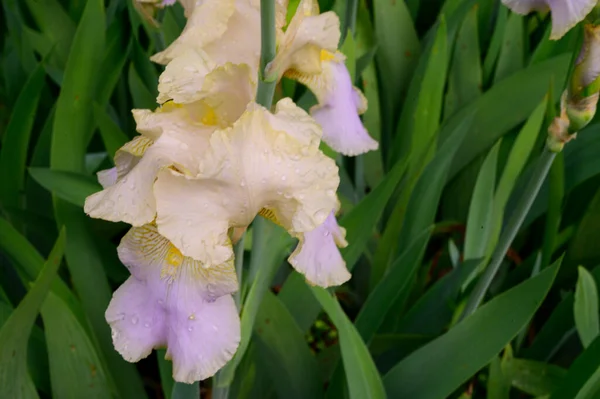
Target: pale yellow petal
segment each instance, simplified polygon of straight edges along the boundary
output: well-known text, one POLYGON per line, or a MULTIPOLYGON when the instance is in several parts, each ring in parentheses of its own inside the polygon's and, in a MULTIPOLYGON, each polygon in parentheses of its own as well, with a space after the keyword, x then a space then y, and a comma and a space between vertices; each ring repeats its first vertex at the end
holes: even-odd
POLYGON ((201 49, 208 44, 222 37, 228 28, 228 23, 235 10, 235 0, 206 0, 194 8, 181 35, 165 50, 151 57, 152 61, 165 65, 176 57, 183 55, 191 49, 201 49))
POLYGON ((319 15, 313 15, 314 10, 312 1, 303 0, 300 4, 286 31, 283 35, 275 58, 268 68, 268 74, 276 73, 280 76, 291 69, 310 74, 321 72, 321 50, 335 52, 340 38, 340 24, 339 19, 335 13, 330 11, 319 15))
POLYGON ((339 183, 338 170, 333 160, 325 156, 316 146, 319 126, 299 108, 291 109, 290 100, 285 100, 277 106, 278 113, 271 114, 256 104, 249 105, 247 110, 231 128, 217 131, 211 136, 210 147, 201 157, 198 177, 186 177, 165 171, 160 174, 155 186, 155 194, 157 201, 157 223, 159 231, 175 244, 183 253, 209 265, 222 262, 233 255, 227 232, 230 227, 246 227, 260 210, 266 207, 273 212, 277 220, 291 233, 309 231, 321 224, 336 205, 335 192, 339 183))

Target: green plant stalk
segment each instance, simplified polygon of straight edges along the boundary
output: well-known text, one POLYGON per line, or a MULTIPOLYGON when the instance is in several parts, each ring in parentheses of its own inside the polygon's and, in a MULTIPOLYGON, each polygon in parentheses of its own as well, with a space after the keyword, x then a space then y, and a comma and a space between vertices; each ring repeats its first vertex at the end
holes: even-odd
POLYGON ((525 190, 500 239, 492 256, 490 263, 477 283, 466 305, 461 317, 463 319, 473 314, 482 302, 506 254, 534 201, 542 185, 557 154, 545 148, 537 162, 535 169, 525 190))
POLYGON ((191 384, 187 384, 179 382, 175 382, 171 395, 171 399, 200 399, 200 387, 198 382, 191 384))
POLYGON ((270 110, 272 103, 277 80, 265 77, 265 69, 275 57, 276 53, 275 9, 275 4, 274 0, 261 0, 261 51, 259 75, 259 80, 256 97, 256 102, 270 110))
POLYGON ((244 253, 245 231, 238 241, 234 246, 235 264, 236 273, 239 286, 238 289, 234 295, 234 298, 238 312, 241 310, 241 283, 243 276, 244 253))
POLYGON ((549 190, 550 188, 549 202, 544 236, 541 267, 544 268, 550 264, 552 255, 556 244, 562 213, 561 206, 563 201, 565 180, 564 171, 564 154, 560 153, 557 157, 549 172, 549 190))
MULTIPOLYGON (((258 85, 256 97, 256 102, 270 111, 272 103, 277 80, 270 77, 266 77, 265 70, 274 58, 276 54, 275 8, 275 0, 261 0, 260 4, 261 20, 261 52, 258 85)), ((252 224, 253 234, 252 246, 251 250, 250 269, 261 258, 260 254, 265 250, 267 244, 260 237, 265 227, 266 220, 261 217, 256 217, 252 224)), ((217 372, 213 386, 213 397, 216 399, 224 399, 228 398, 230 385, 231 381, 224 381, 220 378, 221 372, 217 372)), ((242 298, 238 294, 237 298, 241 302, 242 298)), ((236 259, 236 268, 238 267, 237 257, 236 259)), ((239 281, 240 287, 242 286, 241 281, 239 281)), ((243 254, 243 243, 241 249, 243 254)), ((244 354, 238 354, 235 356, 240 356, 244 354)))

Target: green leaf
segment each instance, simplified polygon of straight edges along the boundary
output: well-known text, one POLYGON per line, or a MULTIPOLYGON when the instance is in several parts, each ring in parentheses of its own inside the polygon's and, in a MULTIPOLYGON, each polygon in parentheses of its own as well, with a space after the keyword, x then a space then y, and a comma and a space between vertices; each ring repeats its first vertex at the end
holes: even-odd
POLYGON ((316 287, 311 287, 313 293, 335 325, 338 330, 343 363, 351 399, 376 398, 384 398, 386 397, 381 378, 365 344, 358 332, 346 315, 338 302, 326 290, 316 287))
POLYGON ((400 108, 403 97, 408 87, 409 79, 416 65, 420 50, 420 44, 410 15, 404 1, 397 1, 393 2, 382 0, 374 1, 374 20, 376 40, 378 44, 378 51, 376 55, 376 59, 382 81, 387 82, 382 87, 383 91, 382 96, 384 100, 381 104, 387 108, 384 114, 393 127, 393 117, 400 108))
POLYGON ((395 258, 398 247, 402 248, 413 240, 415 236, 433 224, 440 197, 447 178, 448 169, 472 121, 472 116, 467 116, 448 139, 442 142, 435 156, 425 168, 422 174, 413 174, 408 177, 413 180, 405 186, 388 222, 376 253, 370 281, 371 287, 375 286, 381 279, 390 262, 395 258))
MULTIPOLYGON (((496 207, 503 211, 514 188, 517 180, 519 176, 522 172, 535 146, 536 140, 544 122, 544 116, 548 100, 546 96, 541 103, 534 109, 521 130, 514 143, 509 154, 499 181, 494 199, 494 203, 498 203, 496 207)), ((502 220, 502 216, 500 219, 496 218, 495 221, 502 220)))
POLYGON ((23 196, 25 185, 25 171, 29 142, 39 100, 44 83, 45 73, 41 63, 34 71, 21 91, 13 109, 9 123, 3 136, 2 146, 0 150, 0 186, 0 201, 4 207, 16 207, 21 208, 23 204, 23 196))
POLYGON ((448 87, 445 102, 444 112, 445 118, 453 114, 459 109, 471 102, 481 95, 482 77, 481 58, 479 45, 478 22, 478 6, 474 6, 465 18, 458 33, 455 46, 451 65, 448 76, 448 87))
POLYGON ((502 370, 508 381, 516 388, 530 395, 537 396, 550 395, 559 387, 566 374, 566 370, 558 366, 542 362, 524 359, 511 358, 502 362, 502 370))
POLYGON ((28 374, 27 367, 27 345, 30 334, 40 308, 46 297, 50 288, 52 281, 56 276, 63 254, 65 242, 65 234, 63 229, 48 259, 44 265, 38 277, 28 293, 0 330, 0 370, 0 396, 6 398, 37 398, 38 394, 28 374))
POLYGON ((305 398, 318 398, 322 396, 322 382, 318 372, 317 364, 307 345, 304 335, 282 302, 273 293, 266 291, 257 314, 254 329, 255 335, 258 339, 258 352, 266 359, 269 366, 268 371, 274 386, 280 397, 304 399, 305 398))
POLYGON ((593 277, 585 268, 580 266, 578 269, 579 275, 576 287, 574 301, 574 318, 579 336, 584 347, 586 347, 599 335, 600 329, 598 295, 596 284, 593 277))
MULTIPOLYGON (((474 102, 450 118, 438 136, 442 139, 453 132, 456 126, 463 121, 465 115, 471 112, 475 112, 473 122, 454 161, 449 173, 449 179, 453 178, 460 170, 497 141, 500 137, 526 119, 543 98, 552 76, 560 87, 567 71, 570 59, 568 55, 563 55, 535 65, 518 72, 496 84, 488 91, 474 102)), ((554 101, 559 97, 556 92, 555 97, 549 100, 554 101)))
POLYGON ((447 397, 464 382, 493 359, 504 346, 512 340, 529 321, 545 297, 555 278, 559 265, 557 264, 546 269, 536 276, 496 297, 480 308, 472 315, 453 327, 450 331, 414 352, 398 364, 383 377, 388 397, 405 397, 413 399, 447 397))
POLYGON ((200 397, 200 386, 199 382, 194 383, 190 384, 175 382, 171 394, 171 399, 181 399, 196 398, 200 397))
POLYGON ((506 27, 508 15, 508 8, 500 6, 498 9, 494 29, 484 62, 483 67, 483 80, 484 84, 490 81, 501 49, 506 27))
POLYGON ((42 317, 44 322, 48 351, 53 397, 60 398, 84 398, 88 397, 101 398, 110 398, 115 397, 110 389, 104 367, 90 339, 69 308, 62 299, 50 292, 42 308, 42 317))
POLYGON ((252 284, 246 297, 243 303, 243 308, 241 316, 241 339, 240 344, 233 358, 219 373, 217 380, 217 386, 222 387, 230 385, 235 374, 235 371, 248 347, 251 338, 256 317, 262 300, 271 283, 275 273, 292 241, 288 234, 281 228, 266 220, 262 219, 261 222, 265 224, 259 235, 265 249, 268 243, 268 250, 263 250, 261 253, 253 252, 253 261, 260 266, 256 274, 252 280, 252 284))
POLYGON ((145 85, 135 68, 132 61, 129 66, 128 73, 128 78, 129 90, 133 100, 133 104, 134 108, 147 109, 152 109, 156 108, 156 97, 145 85))
POLYGON ((107 152, 112 160, 117 150, 130 140, 120 128, 98 104, 94 104, 94 116, 107 152))
POLYGON ((570 242, 568 251, 569 259, 572 263, 579 263, 586 264, 597 261, 600 257, 600 252, 597 247, 595 238, 600 224, 600 189, 594 195, 585 212, 581 221, 577 227, 573 237, 570 242))
MULTIPOLYGON (((104 77, 99 75, 105 53, 105 38, 106 24, 104 0, 88 0, 80 22, 76 31, 64 74, 64 80, 56 105, 51 148, 51 170, 85 174, 85 156, 89 139, 95 127, 93 116, 93 105, 104 77)), ((125 397, 144 397, 144 391, 142 382, 134 366, 126 362, 122 358, 113 348, 110 330, 105 320, 104 314, 112 295, 93 234, 88 227, 88 219, 81 209, 55 196, 54 201, 56 218, 59 225, 65 225, 69 233, 66 254, 67 263, 74 286, 78 293, 97 340, 98 345, 107 362, 107 370, 116 384, 119 394, 125 397)))
POLYGON ((489 372, 487 386, 487 399, 509 399, 511 386, 510 382, 504 374, 501 365, 504 360, 503 358, 502 361, 499 357, 495 357, 490 364, 489 368, 489 372))
POLYGON ((496 182, 496 172, 498 160, 498 153, 501 142, 500 140, 490 151, 479 171, 470 204, 465 236, 464 255, 464 259, 476 259, 485 257, 492 230, 492 226, 494 206, 494 194, 496 182))
POLYGON ((340 250, 345 261, 348 269, 352 270, 354 266, 359 259, 373 233, 374 228, 380 219, 386 206, 405 173, 407 165, 407 161, 401 161, 396 164, 388 173, 383 181, 357 205, 341 218, 340 223, 346 230, 347 235, 346 240, 352 244, 340 250))
POLYGON ((411 134, 411 156, 410 167, 411 173, 422 168, 433 155, 437 140, 436 135, 440 123, 449 58, 448 51, 449 43, 446 23, 443 16, 438 26, 432 50, 428 61, 417 102, 412 130, 404 134, 411 134))
POLYGON ((48 168, 30 168, 29 172, 33 179, 46 189, 62 199, 70 203, 79 207, 83 207, 86 198, 90 195, 101 190, 102 188, 95 179, 89 176, 77 173, 53 170, 48 168))
POLYGON ((525 52, 524 47, 524 16, 515 13, 511 13, 506 24, 503 40, 494 78, 494 82, 498 82, 522 69, 524 65, 524 56, 525 52))
POLYGON ((293 270, 286 280, 281 290, 278 295, 278 297, 286 307, 294 318, 296 323, 302 331, 306 332, 314 322, 321 310, 321 306, 315 298, 305 280, 304 276, 293 270))
POLYGON ((597 337, 577 358, 573 363, 569 369, 559 388, 552 394, 551 399, 575 398, 576 399, 593 399, 597 398, 600 391, 600 338, 597 337))
POLYGON ((359 313, 355 322, 356 328, 366 342, 370 342, 383 322, 386 316, 396 301, 405 297, 410 290, 412 279, 420 265, 421 260, 426 248, 430 236, 433 229, 428 228, 416 236, 411 244, 407 246, 405 250, 399 258, 392 264, 384 277, 372 291, 359 313))
POLYGON ((163 394, 166 399, 172 399, 172 392, 174 388, 175 382, 173 379, 172 364, 170 360, 165 359, 166 349, 157 349, 156 354, 158 365, 163 394))
POLYGON ((414 305, 401 320, 399 324, 398 331, 405 334, 415 334, 432 335, 441 333, 446 326, 451 322, 456 306, 456 301, 463 285, 467 279, 477 268, 481 264, 481 260, 467 260, 459 265, 453 270, 434 284, 414 305))
POLYGON ((30 0, 25 0, 30 12, 43 35, 48 38, 53 42, 55 49, 56 59, 53 64, 62 68, 66 63, 75 32, 75 24, 57 0, 46 0, 42 1, 30 0))
MULTIPOLYGON (((41 271, 44 264, 44 259, 32 244, 11 225, 4 219, 0 217, 0 248, 5 256, 13 261, 14 268, 24 285, 32 283, 41 271)), ((63 298, 77 313, 79 317, 84 318, 83 314, 76 299, 65 283, 59 277, 53 281, 52 291, 63 298)))

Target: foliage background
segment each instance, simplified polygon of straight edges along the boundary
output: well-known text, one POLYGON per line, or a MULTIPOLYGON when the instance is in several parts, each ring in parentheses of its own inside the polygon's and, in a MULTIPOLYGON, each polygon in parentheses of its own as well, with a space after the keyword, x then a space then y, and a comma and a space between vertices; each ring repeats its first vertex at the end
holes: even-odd
MULTIPOLYGON (((290 238, 270 224, 253 244, 252 228, 246 238, 242 303, 242 345, 233 361, 213 380, 201 382, 202 395, 215 397, 358 398, 509 398, 513 397, 598 398, 600 387, 600 350, 597 294, 600 215, 600 124, 593 122, 556 159, 549 176, 505 259, 484 306, 463 322, 458 319, 478 274, 493 250, 503 222, 510 215, 540 152, 583 30, 576 28, 558 42, 549 41, 549 15, 513 15, 496 0, 359 0, 355 16, 345 1, 322 0, 321 11, 335 10, 351 33, 342 45, 349 69, 370 102, 363 123, 380 142, 380 150, 355 158, 336 157, 341 169, 341 222, 347 229, 350 246, 342 252, 355 277, 331 296, 327 291, 310 287, 284 262, 294 244, 290 238)), ((116 247, 127 226, 88 219, 81 210, 85 197, 99 189, 94 172, 111 166, 116 149, 136 134, 131 108, 154 108, 159 70, 148 58, 175 39, 186 22, 178 5, 159 12, 160 29, 143 21, 128 0, 2 0, 0 58, 0 212, 0 397, 173 397, 169 366, 160 350, 136 365, 128 364, 114 351, 104 313, 112 293, 129 275, 116 256, 116 247)), ((316 101, 303 87, 284 79, 276 95, 290 96, 307 109, 316 101)))

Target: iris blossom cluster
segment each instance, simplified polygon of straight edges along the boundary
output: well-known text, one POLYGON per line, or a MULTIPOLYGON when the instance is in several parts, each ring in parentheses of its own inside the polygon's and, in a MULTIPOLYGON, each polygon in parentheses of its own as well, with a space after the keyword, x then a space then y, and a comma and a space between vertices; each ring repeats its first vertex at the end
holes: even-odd
MULTIPOLYGON (((233 232, 245 228, 260 214, 286 229, 299 243, 288 262, 312 284, 324 287, 341 284, 351 278, 338 248, 347 245, 344 232, 334 217, 340 205, 336 193, 339 182, 338 169, 334 161, 319 150, 321 140, 343 155, 357 155, 377 148, 378 144, 369 136, 358 116, 367 109, 364 95, 353 85, 342 55, 337 49, 340 36, 339 19, 332 11, 320 14, 315 0, 302 0, 290 22, 286 26, 287 0, 276 1, 277 56, 263 73, 275 81, 284 76, 300 81, 313 91, 319 103, 307 113, 285 97, 269 110, 254 102, 260 63, 260 2, 256 0, 180 0, 188 21, 181 35, 167 48, 151 59, 166 66, 158 81, 157 110, 132 110, 140 134, 115 153, 115 167, 98 173, 103 190, 86 198, 85 211, 92 217, 132 225, 118 247, 118 254, 132 276, 115 292, 105 316, 112 329, 114 347, 126 360, 135 362, 149 355, 153 348, 166 347, 176 381, 189 383, 210 377, 231 359, 240 341, 240 319, 231 294, 239 288, 234 267, 233 232)), ((143 5, 166 6, 174 1, 149 1, 143 5)))

